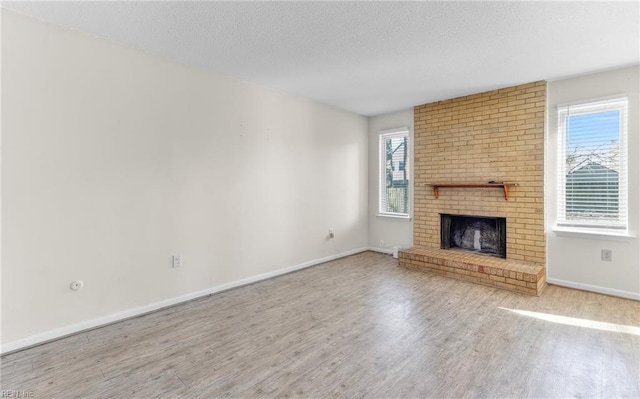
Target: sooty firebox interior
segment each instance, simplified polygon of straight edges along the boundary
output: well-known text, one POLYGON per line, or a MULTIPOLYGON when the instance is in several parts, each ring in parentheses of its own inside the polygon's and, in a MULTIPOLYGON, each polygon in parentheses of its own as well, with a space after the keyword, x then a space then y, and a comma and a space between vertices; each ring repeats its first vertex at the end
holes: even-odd
POLYGON ((468 251, 506 258, 506 218, 495 217, 443 214, 441 214, 441 249, 452 249, 456 248, 468 251))

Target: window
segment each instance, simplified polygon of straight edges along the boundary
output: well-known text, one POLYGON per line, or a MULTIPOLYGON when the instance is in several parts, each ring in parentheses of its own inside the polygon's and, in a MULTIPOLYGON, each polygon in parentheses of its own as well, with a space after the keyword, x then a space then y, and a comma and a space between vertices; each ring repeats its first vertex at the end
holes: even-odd
POLYGON ((380 131, 380 176, 379 215, 401 217, 409 218, 409 174, 408 149, 409 133, 407 128, 380 131))
POLYGON ((559 137, 558 178, 558 225, 588 228, 627 229, 627 100, 625 96, 576 104, 558 106, 559 137))

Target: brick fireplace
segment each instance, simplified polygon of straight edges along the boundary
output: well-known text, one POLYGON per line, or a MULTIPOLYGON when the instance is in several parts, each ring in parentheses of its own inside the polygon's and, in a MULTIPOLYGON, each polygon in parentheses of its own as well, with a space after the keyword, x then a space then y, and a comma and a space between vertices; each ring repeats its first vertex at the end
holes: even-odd
MULTIPOLYGON (((414 238, 415 246, 400 253, 400 266, 435 273, 530 294, 538 295, 544 287, 545 240, 544 231, 544 168, 544 121, 546 97, 546 82, 541 81, 418 106, 414 110, 414 238), (442 243, 442 215, 473 216, 495 220, 504 220, 497 229, 504 228, 504 248, 497 248, 497 252, 488 257, 482 249, 501 244, 488 244, 489 230, 481 223, 460 234, 464 235, 462 248, 446 249, 447 245, 442 243), (443 184, 438 188, 432 186, 437 183, 443 184)), ((462 239, 449 236, 449 242, 462 239)))

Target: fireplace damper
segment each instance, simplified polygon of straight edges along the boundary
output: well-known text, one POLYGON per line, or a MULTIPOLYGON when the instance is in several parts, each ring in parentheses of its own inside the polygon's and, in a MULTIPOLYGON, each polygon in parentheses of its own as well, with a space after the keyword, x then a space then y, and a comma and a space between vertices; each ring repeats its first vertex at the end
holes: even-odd
POLYGON ((441 214, 441 249, 452 249, 456 248, 468 251, 506 258, 506 218, 479 216, 441 214))

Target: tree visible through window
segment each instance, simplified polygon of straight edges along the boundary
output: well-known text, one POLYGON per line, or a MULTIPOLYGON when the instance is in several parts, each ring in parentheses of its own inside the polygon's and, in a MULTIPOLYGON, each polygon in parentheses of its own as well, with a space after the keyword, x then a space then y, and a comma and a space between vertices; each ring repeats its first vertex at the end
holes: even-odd
POLYGON ((627 198, 626 171, 626 116, 627 102, 625 98, 615 99, 558 107, 560 145, 559 174, 558 223, 568 225, 619 228, 626 228, 627 198))
POLYGON ((409 212, 409 181, 408 158, 408 132, 405 128, 396 130, 381 132, 380 137, 380 163, 381 167, 380 176, 380 202, 379 213, 401 216, 408 216, 409 212))

